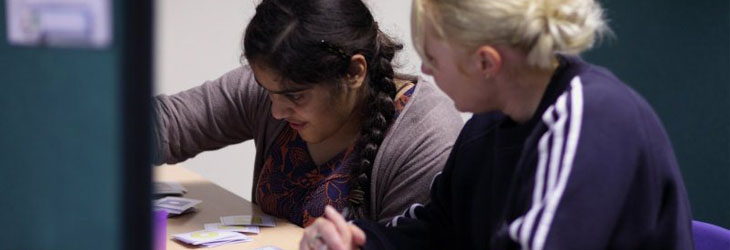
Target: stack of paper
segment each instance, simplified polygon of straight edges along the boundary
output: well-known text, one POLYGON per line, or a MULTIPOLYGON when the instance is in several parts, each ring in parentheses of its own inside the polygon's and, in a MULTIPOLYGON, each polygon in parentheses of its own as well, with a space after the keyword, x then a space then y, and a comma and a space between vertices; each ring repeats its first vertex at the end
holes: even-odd
POLYGON ((154 182, 153 188, 154 190, 154 195, 159 196, 169 196, 167 195, 181 196, 188 191, 179 183, 177 182, 154 182))
POLYGON ((203 230, 186 233, 173 235, 174 239, 181 241, 185 243, 197 246, 211 247, 229 244, 239 243, 252 241, 252 239, 245 235, 234 232, 217 230, 203 230))
POLYGON ((216 230, 227 231, 243 233, 258 234, 260 233, 260 230, 258 226, 229 226, 223 225, 220 223, 207 223, 209 224, 204 224, 204 228, 207 230, 216 230))
POLYGON ((185 213, 194 212, 195 210, 194 206, 202 202, 201 200, 190 199, 178 197, 166 197, 155 201, 154 204, 155 209, 166 210, 170 216, 179 215, 185 213))
POLYGON ((275 221, 273 217, 269 216, 244 215, 243 215, 238 215, 234 216, 228 216, 220 217, 221 224, 227 226, 254 226, 275 227, 275 221))

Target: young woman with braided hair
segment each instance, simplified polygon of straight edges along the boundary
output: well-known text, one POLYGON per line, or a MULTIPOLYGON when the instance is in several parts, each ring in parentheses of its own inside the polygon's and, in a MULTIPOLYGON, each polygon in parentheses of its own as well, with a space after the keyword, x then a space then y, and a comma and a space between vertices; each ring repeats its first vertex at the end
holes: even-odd
POLYGON ((332 206, 349 218, 367 218, 385 223, 414 203, 425 203, 428 198, 428 188, 435 174, 441 169, 462 124, 461 118, 450 100, 431 82, 395 73, 392 60, 402 46, 381 31, 362 0, 264 0, 256 7, 256 13, 246 29, 243 40, 243 56, 248 63, 216 80, 171 96, 156 97, 157 122, 156 127, 157 163, 177 163, 201 153, 254 138, 257 151, 254 169, 253 201, 265 212, 288 220, 299 225, 307 225, 323 214, 326 205, 332 206))

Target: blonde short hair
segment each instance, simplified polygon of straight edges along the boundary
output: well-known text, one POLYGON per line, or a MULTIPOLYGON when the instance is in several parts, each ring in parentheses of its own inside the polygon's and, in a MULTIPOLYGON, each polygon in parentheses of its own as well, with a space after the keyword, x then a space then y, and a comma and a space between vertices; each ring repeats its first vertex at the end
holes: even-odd
POLYGON ((412 8, 412 35, 415 48, 428 66, 423 46, 425 16, 431 20, 438 38, 473 49, 486 44, 511 46, 523 50, 527 56, 527 61, 530 65, 546 68, 552 66, 552 58, 556 53, 567 54, 578 54, 592 47, 599 36, 608 29, 603 18, 603 10, 595 0, 414 0, 412 8))

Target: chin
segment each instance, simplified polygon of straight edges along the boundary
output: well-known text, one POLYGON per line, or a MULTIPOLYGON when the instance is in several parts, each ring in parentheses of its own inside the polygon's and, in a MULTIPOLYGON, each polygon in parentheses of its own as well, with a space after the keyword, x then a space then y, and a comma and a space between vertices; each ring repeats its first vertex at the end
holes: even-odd
POLYGON ((302 139, 304 141, 311 144, 315 144, 319 143, 323 141, 323 139, 316 136, 313 136, 307 133, 304 133, 300 132, 299 135, 302 139))
POLYGON ((464 112, 473 112, 473 111, 466 109, 457 105, 455 105, 456 110, 463 113, 464 112))
POLYGON ((476 113, 476 111, 475 107, 471 106, 463 105, 465 104, 461 103, 454 102, 455 108, 458 110, 456 111, 463 112, 476 113))

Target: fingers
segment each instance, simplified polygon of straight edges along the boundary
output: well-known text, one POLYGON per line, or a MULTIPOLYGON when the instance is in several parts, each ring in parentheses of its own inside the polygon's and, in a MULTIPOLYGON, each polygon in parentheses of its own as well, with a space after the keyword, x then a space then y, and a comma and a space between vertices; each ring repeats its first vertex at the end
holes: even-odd
POLYGON ((337 229, 341 234, 345 244, 348 246, 354 245, 354 246, 358 247, 364 244, 366 239, 365 234, 361 229, 354 225, 350 224, 345 221, 344 217, 339 214, 334 208, 328 205, 325 209, 324 217, 331 221, 335 225, 337 229))
POLYGON ((314 238, 317 231, 317 228, 313 226, 310 226, 306 228, 305 229, 301 239, 300 240, 299 245, 299 249, 302 250, 309 250, 310 240, 314 238))
POLYGON ((347 250, 347 245, 344 240, 350 242, 349 235, 341 235, 340 231, 336 227, 331 221, 324 218, 318 218, 314 223, 317 227, 318 231, 321 236, 322 240, 330 249, 337 250, 347 250), (343 237, 347 237, 345 240, 343 237))
POLYGON ((349 228, 349 224, 345 221, 344 217, 337 212, 334 208, 328 205, 325 208, 325 210, 324 217, 331 221, 343 237, 343 238, 348 240, 348 243, 351 236, 350 230, 349 228))
POLYGON ((365 244, 366 240, 366 235, 360 228, 355 225, 350 224, 349 227, 350 231, 352 235, 352 243, 357 246, 361 246, 365 244))
POLYGON ((328 248, 334 250, 347 250, 347 245, 343 240, 342 236, 333 223, 324 217, 320 217, 315 220, 315 222, 305 229, 304 233, 300 242, 299 247, 301 250, 310 249, 316 250, 317 249, 326 249, 328 248))
POLYGON ((306 231, 305 233, 300 240, 299 245, 299 250, 308 250, 309 248, 307 246, 306 241, 307 237, 304 235, 306 235, 306 231))
POLYGON ((365 243, 365 233, 355 225, 348 224, 342 216, 333 207, 326 206, 324 216, 316 219, 310 226, 306 228, 299 244, 300 250, 314 250, 328 248, 334 250, 346 250, 355 247, 359 247, 365 243))

